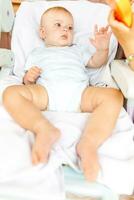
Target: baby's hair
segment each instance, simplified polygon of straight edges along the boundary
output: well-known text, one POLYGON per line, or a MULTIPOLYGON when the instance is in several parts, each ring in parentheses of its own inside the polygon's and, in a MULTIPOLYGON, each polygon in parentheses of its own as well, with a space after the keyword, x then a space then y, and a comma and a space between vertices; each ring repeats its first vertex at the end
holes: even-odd
POLYGON ((44 15, 45 15, 50 12, 52 11, 57 12, 58 11, 62 11, 67 13, 71 16, 72 16, 71 12, 66 9, 66 8, 59 6, 54 6, 56 7, 51 7, 49 8, 42 14, 41 19, 40 25, 42 26, 43 22, 43 19, 44 15))

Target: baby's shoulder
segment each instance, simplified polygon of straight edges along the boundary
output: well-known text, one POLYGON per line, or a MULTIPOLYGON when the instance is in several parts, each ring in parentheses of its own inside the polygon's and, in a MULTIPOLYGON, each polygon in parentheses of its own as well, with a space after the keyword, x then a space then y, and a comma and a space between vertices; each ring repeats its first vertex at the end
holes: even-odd
POLYGON ((86 50, 87 50, 85 45, 79 44, 80 43, 73 45, 72 48, 75 53, 76 54, 80 55, 84 53, 85 51, 86 50))
POLYGON ((30 55, 34 56, 41 55, 45 50, 45 48, 43 47, 37 47, 33 49, 30 53, 30 55))
POLYGON ((77 53, 80 51, 80 45, 78 44, 72 44, 74 45, 70 46, 70 51, 77 53))

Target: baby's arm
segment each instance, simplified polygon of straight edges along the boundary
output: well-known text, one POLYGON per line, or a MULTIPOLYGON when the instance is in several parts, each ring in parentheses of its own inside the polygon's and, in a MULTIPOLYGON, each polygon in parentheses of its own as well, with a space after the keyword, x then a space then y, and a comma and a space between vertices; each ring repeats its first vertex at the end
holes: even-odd
POLYGON ((36 81, 40 75, 41 73, 41 69, 39 67, 33 66, 35 67, 31 67, 25 74, 23 78, 23 83, 26 84, 32 84, 36 83, 36 81))
POLYGON ((99 30, 97 25, 95 25, 94 30, 94 38, 91 38, 90 41, 92 45, 96 48, 96 51, 93 55, 89 60, 87 66, 88 67, 94 67, 92 68, 101 67, 104 63, 105 65, 108 59, 109 47, 109 46, 111 35, 111 31, 108 31, 108 26, 100 28, 99 30))

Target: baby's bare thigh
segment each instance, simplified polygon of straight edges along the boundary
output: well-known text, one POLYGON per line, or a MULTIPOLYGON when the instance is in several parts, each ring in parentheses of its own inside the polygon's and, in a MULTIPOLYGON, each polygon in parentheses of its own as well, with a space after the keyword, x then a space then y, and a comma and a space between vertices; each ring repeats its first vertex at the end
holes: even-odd
POLYGON ((48 104, 48 94, 46 88, 42 86, 37 84, 32 84, 34 85, 28 85, 26 86, 29 91, 31 94, 32 98, 32 102, 41 110, 47 109, 46 108, 48 104))
POLYGON ((103 102, 106 101, 111 101, 114 95, 116 99, 117 94, 118 96, 119 91, 113 88, 94 87, 87 87, 84 91, 81 98, 81 111, 84 112, 93 112, 93 110, 103 102))
POLYGON ((19 94, 19 96, 24 98, 30 101, 35 105, 41 110, 47 109, 46 108, 48 104, 48 95, 46 90, 45 87, 42 86, 37 84, 30 84, 28 85, 18 85, 12 86, 10 87, 11 93, 15 93, 19 94))

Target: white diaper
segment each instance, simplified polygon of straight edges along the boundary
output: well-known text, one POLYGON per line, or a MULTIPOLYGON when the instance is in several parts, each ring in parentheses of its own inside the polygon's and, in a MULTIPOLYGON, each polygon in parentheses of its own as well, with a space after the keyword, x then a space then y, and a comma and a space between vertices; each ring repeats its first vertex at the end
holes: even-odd
POLYGON ((78 83, 80 82, 75 83, 71 81, 63 81, 63 83, 58 81, 45 81, 38 83, 42 85, 46 88, 48 94, 49 100, 48 106, 47 110, 52 111, 72 112, 80 112, 81 98, 83 92, 86 87, 87 87, 88 83, 84 82, 85 83, 78 83))

